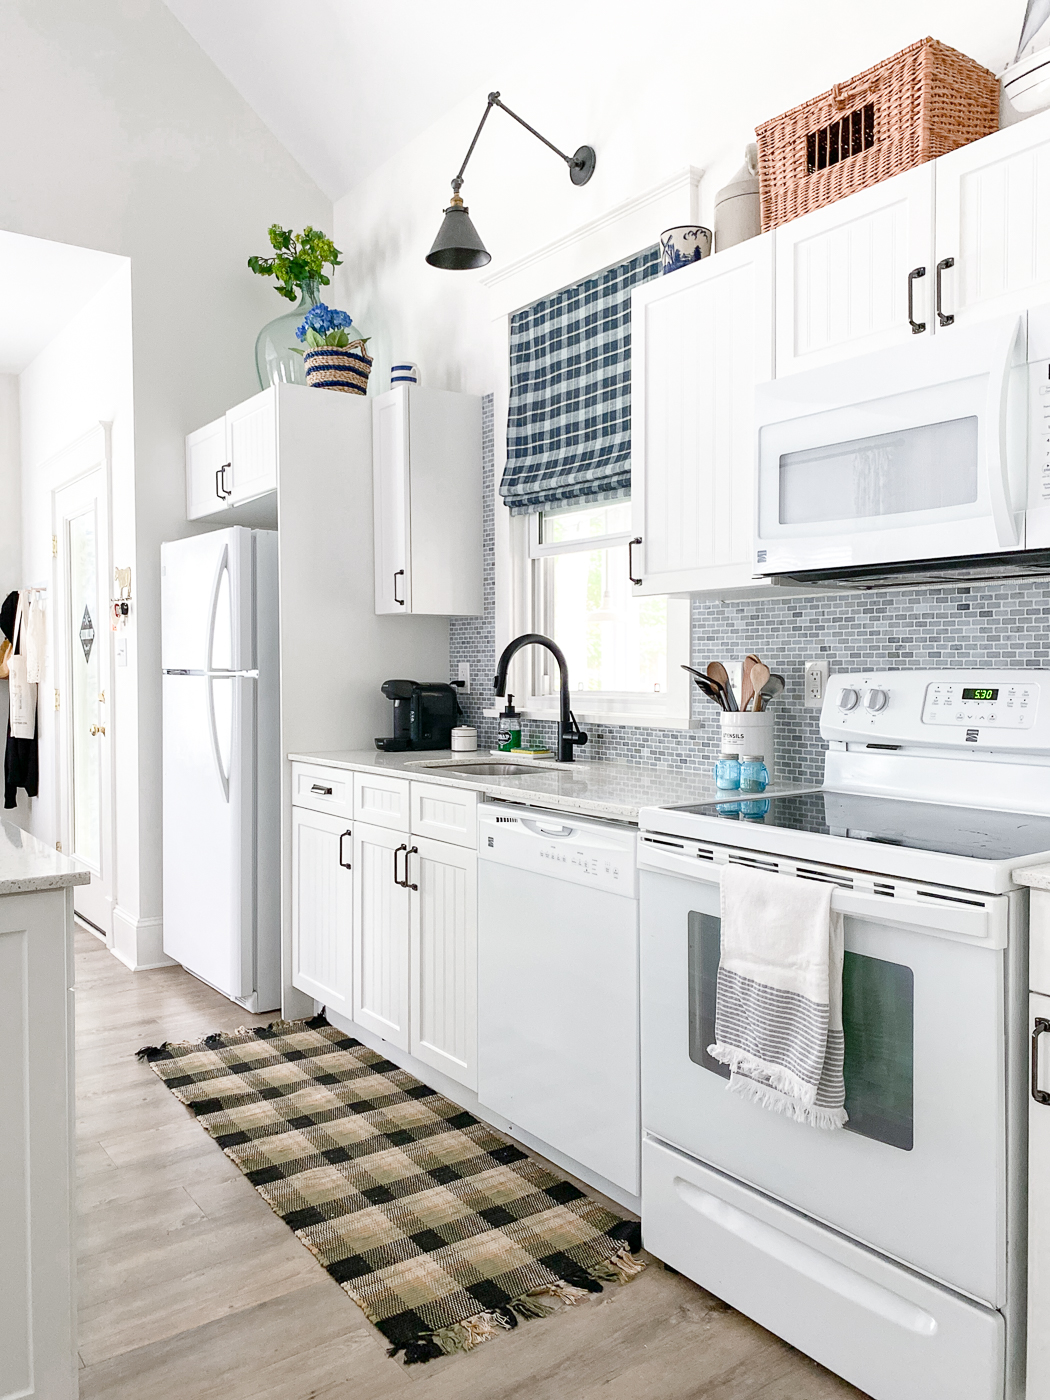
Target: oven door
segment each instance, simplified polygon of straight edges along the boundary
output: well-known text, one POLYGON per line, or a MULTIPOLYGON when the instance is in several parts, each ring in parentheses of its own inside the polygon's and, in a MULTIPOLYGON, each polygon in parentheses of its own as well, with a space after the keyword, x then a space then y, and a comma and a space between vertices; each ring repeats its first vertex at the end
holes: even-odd
MULTIPOLYGON (((833 906, 844 911, 843 1008, 848 1129, 827 1131, 798 1124, 727 1091, 727 1069, 711 1059, 720 937, 719 866, 692 859, 690 878, 645 870, 641 885, 643 1131, 898 1261, 997 1308, 1006 1298, 1006 1069, 1004 1041, 1007 916, 1011 897, 944 893, 913 905, 899 884, 893 897, 834 891, 833 906)), ((668 857, 666 863, 687 865, 686 857, 668 857)))
POLYGON ((990 324, 962 340, 911 347, 775 382, 759 389, 760 420, 756 567, 762 575, 1009 551, 1025 546, 1027 373, 1024 367, 1025 321, 1016 317, 990 324))

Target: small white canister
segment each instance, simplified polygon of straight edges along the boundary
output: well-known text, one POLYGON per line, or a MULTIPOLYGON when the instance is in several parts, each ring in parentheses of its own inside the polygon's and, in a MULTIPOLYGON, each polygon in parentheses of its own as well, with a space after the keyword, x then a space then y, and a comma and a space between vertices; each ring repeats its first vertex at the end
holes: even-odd
POLYGON ((404 360, 392 364, 390 374, 390 387, 393 388, 401 384, 420 384, 419 369, 417 363, 404 360))
POLYGON ((725 752, 762 756, 769 774, 771 784, 776 781, 774 714, 769 710, 757 712, 723 712, 721 716, 721 749, 725 752))
POLYGON ((477 750, 477 732, 475 728, 467 726, 461 726, 451 729, 451 748, 453 752, 468 752, 477 750))

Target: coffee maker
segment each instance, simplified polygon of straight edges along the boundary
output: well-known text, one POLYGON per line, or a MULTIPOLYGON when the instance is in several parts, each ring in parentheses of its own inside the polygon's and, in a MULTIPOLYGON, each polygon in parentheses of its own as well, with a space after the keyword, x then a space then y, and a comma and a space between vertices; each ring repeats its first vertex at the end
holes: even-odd
POLYGON ((456 687, 449 683, 421 683, 408 680, 386 680, 381 687, 382 694, 393 702, 393 734, 389 737, 376 737, 376 748, 382 751, 451 749, 451 731, 461 714, 456 687))

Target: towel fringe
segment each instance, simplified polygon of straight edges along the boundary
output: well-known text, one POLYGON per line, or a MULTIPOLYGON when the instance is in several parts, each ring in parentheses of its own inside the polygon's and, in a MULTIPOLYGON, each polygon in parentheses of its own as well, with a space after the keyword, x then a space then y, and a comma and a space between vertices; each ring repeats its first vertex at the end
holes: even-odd
POLYGON ((760 1106, 802 1124, 828 1130, 842 1128, 848 1121, 848 1115, 844 1107, 832 1108, 814 1105, 805 1105, 789 1095, 746 1076, 734 1073, 726 1089, 760 1106))

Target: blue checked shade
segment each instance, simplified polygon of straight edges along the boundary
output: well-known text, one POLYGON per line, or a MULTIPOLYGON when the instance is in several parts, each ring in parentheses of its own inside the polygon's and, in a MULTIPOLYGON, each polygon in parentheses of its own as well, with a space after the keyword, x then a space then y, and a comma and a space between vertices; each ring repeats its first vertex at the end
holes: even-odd
POLYGON ((631 414, 631 289, 660 273, 660 247, 656 245, 512 314, 510 332, 510 395, 507 436, 507 461, 499 492, 513 514, 622 498, 630 494, 631 414))

